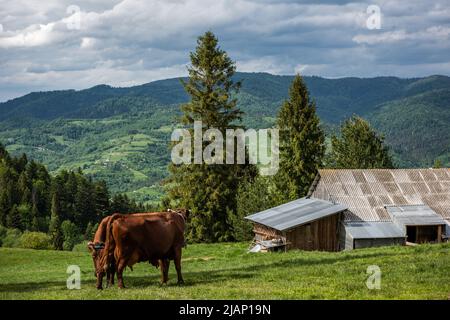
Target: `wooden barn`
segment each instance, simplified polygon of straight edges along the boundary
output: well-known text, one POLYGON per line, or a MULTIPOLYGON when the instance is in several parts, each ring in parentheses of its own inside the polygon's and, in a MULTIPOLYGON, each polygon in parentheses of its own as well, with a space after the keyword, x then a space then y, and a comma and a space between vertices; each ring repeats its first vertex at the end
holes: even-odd
POLYGON ((265 247, 281 247, 287 249, 296 248, 306 250, 321 250, 332 251, 377 246, 411 244, 428 242, 433 243, 447 241, 450 234, 450 169, 322 169, 318 174, 306 198, 299 199, 288 203, 247 217, 254 224, 255 242, 265 247))

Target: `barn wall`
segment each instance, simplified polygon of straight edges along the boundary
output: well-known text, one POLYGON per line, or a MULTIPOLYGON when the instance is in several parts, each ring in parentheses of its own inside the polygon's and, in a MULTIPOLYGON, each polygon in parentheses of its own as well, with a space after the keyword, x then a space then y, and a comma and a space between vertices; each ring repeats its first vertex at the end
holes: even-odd
POLYGON ((288 243, 287 249, 317 250, 322 251, 339 251, 339 231, 341 214, 339 213, 312 222, 308 224, 300 226, 286 232, 286 240, 288 243))
POLYGON ((373 247, 387 246, 398 245, 405 245, 405 238, 376 238, 372 239, 355 239, 353 240, 354 244, 354 249, 373 247))
POLYGON ((346 232, 346 229, 344 223, 340 223, 339 229, 340 227, 339 236, 339 245, 338 243, 339 250, 352 250, 353 248, 353 239, 350 234, 346 232))

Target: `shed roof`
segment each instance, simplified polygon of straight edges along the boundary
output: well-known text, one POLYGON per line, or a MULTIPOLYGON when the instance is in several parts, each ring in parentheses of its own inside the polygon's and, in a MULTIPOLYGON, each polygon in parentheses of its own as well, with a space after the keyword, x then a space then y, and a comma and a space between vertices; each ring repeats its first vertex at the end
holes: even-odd
POLYGON ((440 169, 319 169, 318 181, 312 186, 310 193, 313 197, 328 200, 348 206, 348 211, 345 212, 344 221, 392 221, 385 207, 387 205, 416 205, 425 204, 445 219, 450 220, 450 168, 440 169))
POLYGON ((348 222, 343 224, 347 233, 354 239, 361 239, 384 238, 405 238, 404 232, 397 226, 391 222, 348 222))
POLYGON ((280 231, 284 231, 334 214, 341 212, 348 208, 344 205, 334 204, 328 201, 312 198, 301 198, 261 212, 244 217, 249 220, 272 228, 280 231))
POLYGON ((402 206, 386 206, 386 209, 394 222, 401 225, 414 225, 418 226, 423 225, 445 225, 446 223, 444 219, 430 208, 429 206, 425 205, 406 205, 402 206))

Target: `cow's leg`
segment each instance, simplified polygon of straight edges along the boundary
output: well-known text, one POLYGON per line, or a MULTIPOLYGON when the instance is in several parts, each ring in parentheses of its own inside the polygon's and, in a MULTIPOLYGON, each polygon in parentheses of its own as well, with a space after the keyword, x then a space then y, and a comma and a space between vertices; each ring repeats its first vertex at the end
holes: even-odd
POLYGON ((161 285, 166 284, 168 280, 168 273, 170 261, 167 259, 161 259, 159 260, 161 272, 161 285))
POLYGON ((114 285, 115 269, 116 269, 115 260, 113 260, 112 264, 111 262, 110 270, 110 274, 109 285, 112 286, 114 285))
POLYGON ((164 259, 165 263, 164 276, 164 282, 167 283, 168 281, 168 276, 169 270, 170 260, 168 259, 164 259))
POLYGON ((161 274, 161 278, 160 283, 162 286, 164 283, 164 274, 165 266, 164 259, 160 259, 159 261, 159 265, 161 274))
POLYGON ((109 287, 110 283, 111 273, 111 268, 109 267, 106 272, 106 281, 107 279, 106 287, 109 287))
POLYGON ((118 287, 122 289, 123 288, 125 288, 123 281, 123 272, 126 266, 126 265, 125 261, 122 260, 118 262, 117 273, 118 283, 118 287))
POLYGON ((100 290, 104 289, 103 288, 102 285, 102 281, 105 274, 104 272, 98 272, 97 275, 97 279, 96 288, 100 290))
POLYGON ((178 280, 178 284, 182 284, 184 283, 181 272, 181 257, 182 249, 183 248, 179 247, 175 249, 175 254, 174 261, 177 273, 178 280))

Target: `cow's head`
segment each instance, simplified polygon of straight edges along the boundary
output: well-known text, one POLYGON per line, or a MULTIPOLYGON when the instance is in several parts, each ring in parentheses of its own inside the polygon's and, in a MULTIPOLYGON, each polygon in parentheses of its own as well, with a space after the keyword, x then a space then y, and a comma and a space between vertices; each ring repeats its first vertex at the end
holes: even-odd
POLYGON ((100 262, 101 261, 101 257, 103 253, 103 250, 105 246, 105 244, 101 242, 89 242, 88 244, 88 248, 92 256, 94 267, 95 273, 93 274, 97 277, 99 273, 103 273, 103 267, 100 262))

